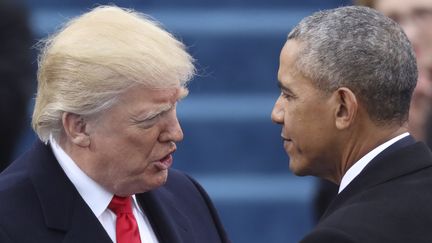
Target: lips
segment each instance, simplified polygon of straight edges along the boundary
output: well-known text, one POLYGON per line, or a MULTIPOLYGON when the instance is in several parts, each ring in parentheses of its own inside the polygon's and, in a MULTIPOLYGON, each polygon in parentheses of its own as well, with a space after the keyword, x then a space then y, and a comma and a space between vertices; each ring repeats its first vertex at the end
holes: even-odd
POLYGON ((170 168, 173 162, 172 153, 175 151, 173 151, 169 153, 164 157, 158 161, 156 161, 155 165, 158 169, 162 170, 166 170, 170 168))
POLYGON ((285 141, 291 142, 292 140, 288 138, 286 137, 288 136, 284 136, 282 133, 281 135, 282 139, 285 141))
POLYGON ((291 149, 292 140, 288 138, 282 134, 281 135, 283 141, 283 145, 287 153, 289 153, 290 147, 291 149))

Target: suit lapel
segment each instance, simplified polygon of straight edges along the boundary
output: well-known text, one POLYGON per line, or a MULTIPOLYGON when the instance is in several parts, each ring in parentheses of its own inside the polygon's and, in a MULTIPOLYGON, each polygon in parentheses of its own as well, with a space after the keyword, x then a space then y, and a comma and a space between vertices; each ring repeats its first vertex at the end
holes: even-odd
POLYGON ((177 209, 170 193, 163 187, 158 189, 137 195, 138 201, 147 215, 160 243, 195 243, 190 224, 186 216, 185 216, 177 209))
POLYGON ((87 205, 77 201, 74 204, 73 213, 70 219, 71 220, 70 227, 65 236, 62 243, 93 243, 112 242, 105 230, 102 226, 99 221, 90 210, 87 205))
POLYGON ((50 147, 45 145, 38 141, 30 153, 31 158, 35 158, 30 164, 29 173, 39 199, 45 222, 48 228, 62 232, 65 234, 64 242, 78 242, 82 243, 87 242, 112 242, 108 235, 98 220, 85 202, 81 197, 56 160, 52 152, 50 147))
POLYGON ((430 158, 431 158, 431 153, 424 143, 418 142, 417 144, 412 137, 408 136, 398 141, 376 156, 363 170, 332 202, 322 217, 321 220, 325 218, 355 195, 371 187, 424 168, 432 166, 430 158))

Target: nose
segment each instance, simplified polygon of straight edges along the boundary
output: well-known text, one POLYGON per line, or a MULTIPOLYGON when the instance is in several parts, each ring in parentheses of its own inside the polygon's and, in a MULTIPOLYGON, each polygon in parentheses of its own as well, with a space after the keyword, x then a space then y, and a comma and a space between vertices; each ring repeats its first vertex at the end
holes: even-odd
POLYGON ((281 103, 281 96, 279 96, 274 105, 273 110, 272 108, 271 118, 274 123, 279 124, 283 124, 284 112, 283 107, 281 103))
POLYGON ((160 135, 159 141, 162 142, 179 142, 184 139, 183 138, 183 132, 180 125, 176 114, 176 110, 174 108, 167 118, 164 128, 163 132, 160 135))

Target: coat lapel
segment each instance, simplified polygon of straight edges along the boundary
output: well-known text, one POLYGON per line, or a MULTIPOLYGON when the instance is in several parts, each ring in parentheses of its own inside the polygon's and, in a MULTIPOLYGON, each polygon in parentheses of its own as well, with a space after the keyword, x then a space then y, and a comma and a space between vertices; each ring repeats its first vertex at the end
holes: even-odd
POLYGON ((158 189, 137 195, 138 201, 147 215, 160 243, 193 243, 195 242, 189 221, 176 207, 173 199, 169 191, 168 191, 162 187, 158 189))
POLYGON ((432 166, 430 158, 431 158, 431 152, 424 143, 418 142, 416 144, 414 140, 410 135, 398 141, 386 149, 374 158, 363 170, 332 202, 322 217, 321 220, 325 218, 350 199, 362 191, 374 186, 421 169, 432 166))
POLYGON ((89 242, 96 242, 100 243, 107 242, 112 242, 108 235, 98 220, 85 202, 81 197, 56 160, 52 152, 50 147, 45 145, 38 141, 30 153, 33 160, 30 164, 29 173, 39 199, 45 222, 48 228, 64 233, 64 242, 78 242, 82 243, 89 242))
MULTIPOLYGON (((63 243, 95 243, 112 242, 105 230, 102 226, 99 221, 90 210, 87 205, 77 201, 76 200, 74 204, 73 212, 70 219, 71 221, 69 229, 66 234, 64 240, 63 238, 63 243)), ((82 200, 81 198, 78 200, 82 200)))

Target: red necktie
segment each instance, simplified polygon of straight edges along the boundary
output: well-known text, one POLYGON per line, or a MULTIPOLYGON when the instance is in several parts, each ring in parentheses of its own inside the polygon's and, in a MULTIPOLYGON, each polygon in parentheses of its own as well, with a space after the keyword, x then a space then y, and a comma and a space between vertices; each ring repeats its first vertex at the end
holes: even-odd
POLYGON ((138 226, 135 218, 132 211, 131 202, 131 196, 125 197, 114 196, 109 204, 108 208, 115 213, 117 217, 116 222, 116 237, 117 243, 141 243, 138 226))

